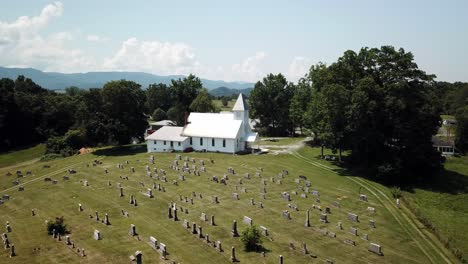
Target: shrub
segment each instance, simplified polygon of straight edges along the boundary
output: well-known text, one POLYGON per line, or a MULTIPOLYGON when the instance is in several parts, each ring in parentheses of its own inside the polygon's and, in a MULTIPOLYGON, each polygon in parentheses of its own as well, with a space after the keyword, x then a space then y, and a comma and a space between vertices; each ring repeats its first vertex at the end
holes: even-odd
POLYGON ((48 161, 60 158, 64 157, 63 156, 55 153, 51 153, 43 155, 40 159, 40 161, 48 161))
POLYGON ((402 194, 401 189, 398 187, 392 187, 391 189, 391 193, 394 199, 395 198, 401 198, 402 194))
POLYGON ((50 236, 51 234, 52 236, 54 228, 58 235, 59 234, 64 235, 69 233, 69 232, 65 223, 64 222, 64 218, 63 216, 61 217, 57 217, 56 216, 55 221, 48 221, 47 226, 47 231, 50 236))
POLYGON ((244 245, 245 250, 248 251, 254 251, 258 250, 261 246, 261 234, 257 226, 253 225, 244 230, 241 235, 241 240, 244 245))

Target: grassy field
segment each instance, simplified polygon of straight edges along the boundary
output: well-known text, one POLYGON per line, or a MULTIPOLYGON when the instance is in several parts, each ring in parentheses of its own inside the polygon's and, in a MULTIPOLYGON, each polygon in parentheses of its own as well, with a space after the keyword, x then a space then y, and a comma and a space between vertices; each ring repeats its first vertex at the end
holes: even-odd
POLYGON ((21 150, 4 153, 0 153, 0 167, 4 167, 9 166, 28 161, 33 159, 38 158, 44 154, 45 152, 45 145, 43 144, 39 144, 35 146, 30 148, 26 148, 21 150))
POLYGON ((439 178, 425 185, 415 188, 410 192, 405 192, 405 199, 413 209, 420 219, 439 236, 440 240, 455 251, 457 255, 463 257, 464 261, 468 263, 468 245, 467 241, 468 227, 468 156, 458 157, 448 158, 445 166, 446 170, 439 178))
POLYGON ((231 111, 234 105, 236 100, 232 100, 228 101, 228 104, 225 108, 222 104, 222 101, 220 100, 213 100, 214 105, 220 108, 220 111, 231 111))
POLYGON ((226 263, 230 262, 230 247, 235 246, 239 263, 278 263, 278 256, 283 254, 285 263, 323 263, 327 259, 340 263, 458 263, 455 257, 442 246, 411 214, 406 208, 397 209, 388 189, 378 184, 356 177, 343 175, 339 168, 316 158, 320 150, 313 148, 303 148, 290 154, 270 155, 232 155, 212 153, 195 153, 183 154, 195 159, 197 167, 200 159, 205 160, 207 172, 200 176, 186 175, 186 181, 178 180, 181 173, 168 168, 175 158, 175 153, 155 154, 156 163, 150 167, 162 168, 167 171, 168 183, 148 177, 145 171, 149 154, 142 148, 134 148, 97 150, 93 153, 47 162, 50 168, 43 168, 44 163, 38 162, 19 168, 24 171, 32 171, 33 175, 20 179, 26 191, 20 192, 12 183, 16 176, 5 176, 9 168, 0 168, 0 195, 9 194, 11 199, 0 206, 0 222, 9 221, 13 231, 7 235, 16 247, 17 256, 9 260, 7 250, 0 250, 0 263, 129 263, 128 256, 138 250, 143 251, 143 263, 226 263), (270 237, 264 237, 265 257, 256 252, 244 252, 240 240, 231 236, 232 221, 237 219, 239 233, 247 227, 242 220, 244 216, 252 217, 254 224, 268 227, 270 237), (62 242, 56 241, 46 234, 45 221, 53 219, 57 216, 63 216, 71 231, 70 238, 77 246, 86 250, 87 257, 82 257, 62 242), (321 223, 318 218, 322 212, 311 207, 317 203, 316 197, 301 190, 305 184, 302 178, 298 184, 299 174, 305 176, 313 185, 309 189, 320 191, 321 208, 330 206, 329 223, 321 223), (222 241, 224 252, 220 252, 181 226, 184 219, 202 226, 204 234, 209 234, 210 239, 222 241), (150 235, 167 245, 168 260, 161 260, 160 255, 147 244, 150 235), (167 209, 171 202, 177 203, 177 207, 188 208, 188 214, 179 212, 180 222, 167 218, 167 209), (213 175, 222 176, 228 167, 234 167, 236 174, 230 175, 226 186, 209 180, 213 175), (153 191, 155 198, 148 198, 142 194, 155 183, 165 187, 166 192, 153 191), (107 226, 90 218, 97 210, 101 216, 108 212, 111 224, 107 226), (370 241, 381 245, 385 256, 378 256, 368 251, 370 241), (190 197, 193 191, 204 196, 194 198, 194 205, 179 200, 179 195, 190 197), (202 211, 209 217, 215 215, 216 227, 200 220, 202 211), (301 253, 300 244, 306 242, 309 252, 316 254, 317 258, 301 253), (127 234, 131 224, 135 224, 140 240, 127 234), (349 211, 358 214, 361 222, 352 222, 346 218, 349 211), (68 168, 76 168, 77 174, 70 174, 70 181, 62 180, 68 168), (311 227, 304 227, 306 209, 310 209, 311 227), (288 202, 280 198, 280 193, 285 191, 291 193, 292 201, 288 202), (284 168, 290 171, 282 180, 282 184, 278 184, 279 174, 284 168), (101 230, 102 240, 93 240, 93 229, 101 230), (282 217, 282 210, 290 210, 292 219, 288 221, 282 217), (119 181, 123 185, 125 196, 121 198, 116 186, 119 181), (129 204, 129 195, 134 195, 138 202, 137 208, 129 204), (255 203, 263 202, 264 208, 250 205, 249 198, 254 198, 255 203), (358 200, 359 192, 366 194, 369 200, 365 202, 358 200), (356 246, 350 246, 342 242, 346 239, 356 240, 356 246), (349 233, 350 226, 358 228, 358 237, 349 233), (265 200, 261 199, 259 193, 264 186, 267 191, 265 200), (44 182, 44 176, 56 179, 59 183, 44 182), (326 230, 337 233, 335 238, 322 234, 326 230), (97 158, 104 164, 96 166, 89 165, 97 158), (219 196, 220 204, 212 204, 213 195, 219 196), (376 221, 376 228, 370 228, 368 223, 371 219, 376 221), (260 166, 264 169, 260 177, 254 176, 260 166), (240 201, 231 198, 233 192, 239 193, 240 201), (288 203, 297 205, 299 211, 288 208, 288 203), (121 215, 121 209, 130 212, 128 218, 121 215), (369 205, 377 209, 375 213, 370 213, 367 209, 369 205), (78 212, 78 203, 83 204, 84 212, 78 212), (341 220, 344 230, 338 230, 336 226, 341 220), (124 163, 124 169, 117 169, 116 163, 124 163), (331 206, 332 202, 340 202, 340 208, 331 206), (243 178, 246 172, 251 174, 251 179, 243 178), (369 242, 360 237, 368 233, 369 242), (89 182, 89 187, 82 186, 85 179, 89 182), (33 207, 36 211, 36 216, 30 216, 33 207), (130 172, 130 166, 136 167, 135 173, 130 172), (121 175, 128 176, 129 180, 120 179, 121 175), (178 186, 171 184, 177 178, 178 186), (246 187, 246 193, 241 191, 240 187, 246 187), (306 194, 308 198, 302 198, 300 194, 306 194), (206 162, 211 158, 214 164, 206 162), (265 186, 260 182, 265 179, 265 186))

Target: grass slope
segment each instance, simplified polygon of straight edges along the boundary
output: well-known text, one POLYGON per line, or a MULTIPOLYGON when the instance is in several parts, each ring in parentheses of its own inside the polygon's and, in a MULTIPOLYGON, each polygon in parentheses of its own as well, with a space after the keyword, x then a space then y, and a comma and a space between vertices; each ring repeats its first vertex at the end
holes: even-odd
POLYGON ((45 153, 45 146, 46 145, 42 144, 35 145, 37 146, 16 151, 12 151, 5 153, 0 153, 0 167, 4 167, 13 165, 17 164, 34 159, 39 158, 45 153))
MULTIPOLYGON (((25 192, 18 192, 16 187, 12 187, 13 176, 5 176, 7 169, 0 169, 0 195, 8 193, 12 199, 0 206, 0 222, 9 221, 14 231, 8 234, 15 246, 18 256, 8 260, 8 263, 129 263, 128 256, 138 250, 142 250, 144 263, 168 263, 173 260, 182 263, 230 263, 230 247, 235 246, 240 263, 277 263, 279 255, 283 255, 286 263, 323 263, 327 258, 339 263, 457 263, 456 259, 439 244, 423 233, 405 209, 398 210, 388 197, 389 191, 383 186, 350 176, 344 176, 332 165, 316 159, 319 149, 305 148, 292 154, 276 155, 248 155, 242 156, 211 153, 191 153, 187 155, 197 160, 214 158, 215 164, 206 163, 207 172, 200 177, 189 175, 176 186, 171 183, 181 173, 170 170, 168 166, 174 159, 175 153, 155 154, 156 163, 153 167, 162 168, 167 171, 167 183, 147 177, 144 170, 149 156, 144 147, 139 149, 122 149, 100 150, 93 153, 49 162, 50 168, 43 168, 43 163, 39 162, 25 166, 21 170, 30 170, 35 174, 21 179, 25 192), (271 235, 263 240, 267 256, 252 252, 244 252, 239 238, 233 238, 230 233, 232 221, 236 218, 240 232, 247 226, 241 221, 244 215, 252 217, 254 224, 267 227, 271 235), (80 257, 62 242, 55 241, 45 233, 45 220, 64 215, 66 222, 71 229, 71 238, 77 246, 86 250, 87 257, 80 257), (319 190, 322 207, 328 206, 335 201, 341 203, 341 208, 331 207, 332 213, 327 224, 319 222, 320 211, 311 208, 317 198, 308 193, 308 198, 301 198, 299 186, 304 186, 303 179, 299 184, 294 181, 302 174, 312 183, 311 190, 319 190), (211 240, 221 240, 225 251, 221 253, 182 227, 183 218, 203 226, 203 234, 209 234, 211 240), (349 227, 358 227, 360 236, 368 233, 370 241, 383 245, 384 256, 378 256, 367 251, 370 243, 349 233, 349 227), (150 235, 167 245, 169 261, 164 261, 147 243, 150 235), (188 208, 188 214, 179 213, 180 222, 167 219, 167 209, 170 202, 176 202, 178 207, 188 208), (230 175, 226 186, 208 180, 214 175, 222 176, 228 167, 235 167, 236 175, 230 175), (102 216, 108 212, 112 225, 106 226, 89 218, 96 210, 102 216), (261 176, 265 180, 267 192, 265 200, 260 200, 261 178, 253 176, 259 167, 265 168, 261 176), (165 186, 166 192, 154 191, 155 198, 150 199, 142 194, 154 183, 165 186), (203 193, 203 198, 194 198, 194 205, 179 201, 179 195, 190 197, 192 192, 203 193), (299 249, 302 242, 307 244, 309 251, 318 255, 317 260, 303 254, 299 249), (200 220, 202 211, 209 216, 215 215, 216 227, 200 220), (288 202, 280 198, 280 192, 297 190, 297 195, 292 194, 292 201, 288 202), (69 181, 61 180, 67 168, 75 168, 79 173, 71 175, 69 181), (141 241, 127 234, 132 223, 136 225, 141 241), (359 223, 350 222, 347 218, 348 212, 357 213, 361 219, 359 223), (311 209, 310 214, 311 227, 304 227, 306 209, 311 209), (278 174, 284 169, 289 169, 289 174, 278 184, 278 174), (125 198, 118 197, 117 181, 123 184, 125 198), (94 229, 100 230, 103 240, 97 241, 92 239, 94 229), (283 210, 291 210, 292 220, 286 220, 280 215, 283 210), (369 202, 358 201, 359 189, 368 196, 369 202), (249 204, 249 197, 264 204, 264 209, 249 204), (138 202, 137 208, 129 204, 129 196, 134 194, 138 202), (338 236, 334 238, 321 234, 324 229, 335 232, 338 236), (358 244, 354 247, 344 244, 343 239, 353 239, 358 244), (44 176, 59 180, 56 185, 43 181, 44 176), (102 159, 103 165, 87 167, 95 159, 102 159), (130 164, 123 169, 116 168, 116 163, 124 163, 127 159, 130 164), (216 205, 211 202, 212 195, 218 195, 221 204, 216 205), (370 228, 367 223, 372 219, 376 220, 377 228, 370 228), (234 192, 238 192, 241 200, 233 200, 230 195, 234 192), (289 202, 299 207, 297 212, 287 207, 289 202), (252 179, 243 179, 243 185, 238 184, 248 171, 252 179), (130 212, 129 219, 121 215, 121 209, 130 212), (367 211, 368 206, 376 207, 376 213, 372 214, 367 211), (336 225, 341 221, 345 230, 337 230, 336 225), (84 212, 78 212, 78 203, 83 204, 84 212), (82 180, 89 180, 89 187, 83 187, 82 180), (31 208, 36 208, 37 216, 31 216, 31 208), (120 179, 120 175, 129 176, 129 181, 120 179), (135 173, 130 172, 129 166, 137 168, 135 173), (239 187, 246 187, 247 193, 242 193, 239 187), (296 250, 290 249, 289 243, 295 244, 296 250), (108 168, 109 174, 104 173, 104 168, 108 168), (109 180, 113 186, 106 186, 109 180), (140 186, 139 182, 143 182, 145 187, 140 186)), ((8 259, 7 250, 0 250, 0 263, 8 259)))

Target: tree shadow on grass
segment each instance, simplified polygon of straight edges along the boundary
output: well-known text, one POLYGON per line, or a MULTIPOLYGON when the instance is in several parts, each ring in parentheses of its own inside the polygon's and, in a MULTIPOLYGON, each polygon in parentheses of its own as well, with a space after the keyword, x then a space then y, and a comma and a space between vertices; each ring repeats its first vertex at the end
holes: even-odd
POLYGON ((146 145, 126 145, 124 146, 118 146, 107 148, 99 149, 93 152, 94 155, 101 156, 126 156, 135 155, 143 153, 146 153, 147 151, 146 145))

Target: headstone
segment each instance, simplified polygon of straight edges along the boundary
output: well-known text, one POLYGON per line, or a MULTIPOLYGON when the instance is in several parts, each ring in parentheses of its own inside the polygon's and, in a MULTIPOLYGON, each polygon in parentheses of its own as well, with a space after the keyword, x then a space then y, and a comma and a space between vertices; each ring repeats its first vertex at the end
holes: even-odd
POLYGON ((191 228, 190 227, 189 221, 186 219, 184 219, 183 224, 183 226, 187 229, 191 228))
POLYGON ((87 180, 85 180, 83 184, 85 187, 88 186, 89 186, 89 184, 87 180))
POLYGON ((281 264, 283 264, 283 256, 281 255, 279 255, 279 259, 278 263, 281 264))
POLYGON ((337 227, 340 231, 341 230, 343 229, 342 224, 341 222, 338 222, 337 227))
POLYGON ((374 243, 370 243, 369 250, 371 252, 381 256, 383 255, 381 248, 381 246, 377 244, 374 243))
POLYGON ((207 219, 206 214, 202 212, 200 218, 202 221, 207 221, 207 219))
POLYGON ((149 239, 149 243, 152 248, 156 250, 158 249, 158 243, 157 239, 152 236, 150 236, 149 239))
POLYGON ((366 195, 362 194, 360 194, 359 199, 359 200, 367 202, 368 200, 366 195))
POLYGON ((71 242, 69 234, 68 236, 67 234, 66 238, 65 242, 66 240, 66 245, 71 245, 71 242))
POLYGON ((132 236, 136 236, 137 235, 136 230, 136 228, 134 224, 132 224, 131 223, 130 228, 129 234, 132 236))
POLYGON ((192 223, 192 234, 197 234, 196 225, 196 223, 192 223))
POLYGON ((268 229, 266 227, 262 226, 260 226, 260 229, 263 235, 265 236, 269 236, 268 229))
POLYGON ((237 262, 236 256, 235 253, 235 248, 236 247, 232 246, 231 251, 231 262, 237 262))
POLYGON ((218 196, 213 196, 212 198, 212 202, 216 204, 219 203, 218 196))
POLYGON ((368 238, 368 234, 364 234, 362 237, 362 239, 368 241, 369 239, 368 238))
POLYGON ((307 209, 306 214, 305 227, 310 227, 309 213, 309 209, 308 211, 307 209))
POLYGON ((329 236, 333 238, 337 237, 336 236, 336 233, 332 232, 329 231, 328 233, 328 237, 329 236))
POLYGON ((201 226, 199 226, 198 229, 198 238, 203 238, 203 231, 201 226))
POLYGON ((82 211, 83 211, 82 205, 80 204, 78 204, 79 208, 80 213, 82 211))
POLYGON ((301 246, 301 252, 304 254, 308 254, 308 252, 307 248, 306 243, 302 243, 301 246))
POLYGON ((243 221, 245 223, 251 226, 253 225, 253 221, 250 217, 244 216, 243 221))
POLYGON ((237 200, 239 200, 239 195, 236 193, 232 193, 232 199, 237 200))
POLYGON ((10 258, 16 256, 15 247, 13 243, 10 248, 10 258))
POLYGON ((312 195, 317 196, 319 196, 319 191, 315 190, 312 190, 312 195))
POLYGON ((328 216, 327 214, 321 214, 320 217, 320 221, 324 223, 328 223, 327 215, 328 216))
POLYGON ((373 207, 367 207, 367 210, 372 213, 375 213, 376 211, 377 210, 373 207))
POLYGON ((178 217, 177 212, 177 208, 174 208, 173 211, 174 215, 173 219, 174 221, 178 221, 179 220, 178 217))
POLYGON ((291 220, 290 214, 288 210, 285 210, 285 212, 284 210, 282 214, 283 218, 284 218, 288 220, 291 220))
POLYGON ((168 218, 173 218, 172 213, 172 209, 170 206, 168 209, 168 218))
POLYGON ((217 241, 216 244, 216 248, 217 248, 219 252, 223 252, 222 245, 221 241, 217 241))
POLYGON ((148 188, 146 194, 147 197, 152 198, 153 198, 153 193, 151 188, 148 188))
POLYGON ((351 227, 350 229, 350 233, 355 236, 358 236, 358 232, 357 228, 355 228, 351 227))
POLYGON ((233 237, 238 237, 239 235, 238 231, 237 230, 237 222, 238 221, 234 220, 233 219, 232 230, 231 232, 233 237))
POLYGON ((101 236, 99 231, 98 230, 94 230, 94 236, 93 236, 95 240, 101 240, 101 236))
POLYGON ((352 213, 348 213, 348 219, 354 222, 359 222, 358 215, 352 213))
POLYGON ((215 217, 213 214, 211 217, 211 221, 210 222, 212 226, 215 226, 215 217))
POLYGON ((124 196, 123 189, 121 186, 119 189, 120 190, 119 195, 119 197, 123 197, 124 196))
POLYGON ((331 214, 331 210, 330 207, 326 207, 325 210, 326 215, 327 214, 331 214))
POLYGON ((35 216, 35 210, 33 209, 31 210, 32 216, 35 216))
POLYGON ((352 240, 349 239, 345 239, 343 242, 346 244, 354 246, 356 246, 356 242, 352 240))
POLYGON ((372 228, 376 228, 375 221, 376 220, 369 220, 369 226, 372 228))

